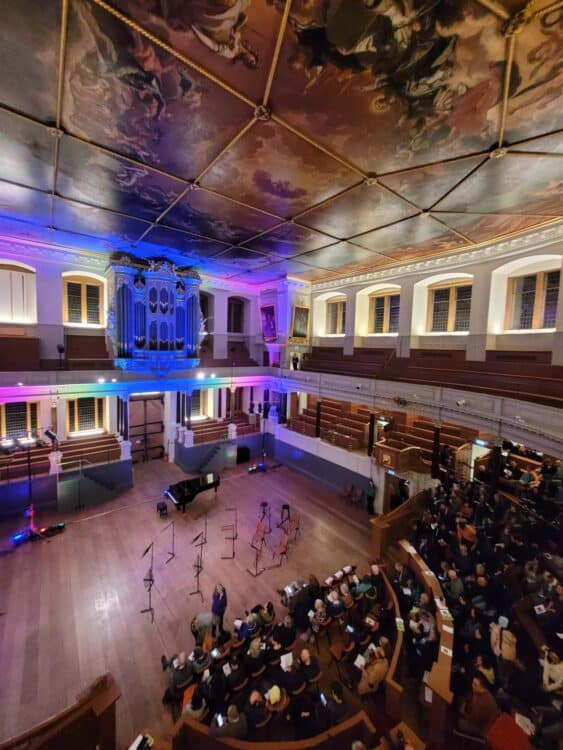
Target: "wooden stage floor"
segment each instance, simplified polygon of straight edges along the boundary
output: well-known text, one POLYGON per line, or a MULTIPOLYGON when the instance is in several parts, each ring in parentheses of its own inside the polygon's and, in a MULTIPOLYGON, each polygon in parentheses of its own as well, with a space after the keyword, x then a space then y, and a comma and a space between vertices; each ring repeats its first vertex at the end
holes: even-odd
MULTIPOLYGON (((170 508, 168 518, 159 518, 154 506, 164 488, 186 476, 177 466, 157 460, 134 467, 134 487, 109 503, 78 511, 66 517, 67 527, 62 535, 10 550, 9 536, 24 525, 24 519, 0 523, 0 741, 20 732, 67 706, 97 675, 111 670, 123 694, 118 704, 118 747, 127 748, 142 727, 159 733, 171 728, 171 719, 161 700, 168 676, 161 670, 160 655, 194 647, 188 624, 195 613, 209 610, 212 587, 218 580, 227 587, 229 603, 224 626, 231 629, 233 620, 259 602, 274 601, 278 617, 286 614, 275 591, 296 578, 313 573, 323 578, 346 563, 357 563, 364 571, 369 560, 370 528, 366 512, 346 504, 341 498, 287 467, 280 467, 263 474, 248 475, 244 466, 224 472, 219 491, 201 494, 183 515, 170 508), (280 537, 275 525, 279 521, 281 505, 286 502, 301 513, 301 536, 290 545, 288 562, 253 579, 245 570, 254 565, 254 552, 249 546, 263 499, 272 507, 272 531, 270 545, 280 537), (208 543, 205 549, 201 587, 206 601, 190 594, 194 589, 193 566, 196 551, 190 542, 202 529, 205 511, 208 515, 208 543), (143 582, 150 560, 141 556, 150 541, 155 541, 154 625, 148 615, 139 614, 148 602, 143 582), (232 549, 220 527, 233 521, 228 507, 238 508, 238 536, 235 560, 220 559, 232 549), (161 532, 172 518, 176 523, 176 558, 165 565, 171 542, 171 529, 161 532)), ((37 526, 62 519, 42 514, 36 520, 37 526)), ((266 551, 266 564, 271 564, 271 552, 266 551)))

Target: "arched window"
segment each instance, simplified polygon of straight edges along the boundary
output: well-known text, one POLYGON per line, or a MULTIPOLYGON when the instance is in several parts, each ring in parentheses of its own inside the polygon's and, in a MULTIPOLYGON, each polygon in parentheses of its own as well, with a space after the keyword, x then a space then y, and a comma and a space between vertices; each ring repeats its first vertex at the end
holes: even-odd
POLYGON ((340 335, 345 333, 346 309, 346 299, 343 295, 337 297, 329 298, 326 302, 326 335, 340 335))
POLYGON ((560 280, 560 270, 557 269, 509 277, 507 289, 507 300, 505 316, 505 330, 528 330, 547 329, 555 327, 560 280))
POLYGON ((20 264, 10 262, 0 259, 0 322, 15 323, 36 323, 36 282, 35 271, 30 267, 20 264))
POLYGON ((149 309, 152 314, 157 313, 158 295, 156 288, 152 287, 149 291, 149 309))
POLYGON ((64 283, 63 306, 63 320, 66 325, 91 326, 99 326, 104 325, 104 282, 98 279, 80 275, 66 275, 62 278, 64 283))
POLYGON ((158 333, 157 324, 155 321, 151 321, 149 328, 149 349, 156 350, 158 346, 158 333))

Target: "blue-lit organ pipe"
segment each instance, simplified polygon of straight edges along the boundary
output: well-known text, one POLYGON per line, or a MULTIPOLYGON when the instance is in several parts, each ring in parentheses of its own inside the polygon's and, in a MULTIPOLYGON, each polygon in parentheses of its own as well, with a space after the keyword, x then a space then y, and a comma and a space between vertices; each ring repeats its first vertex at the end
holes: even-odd
POLYGON ((135 316, 135 348, 141 349, 145 347, 146 341, 146 309, 144 301, 137 301, 134 306, 135 316))
POLYGON ((178 304, 176 308, 176 338, 175 345, 177 350, 181 350, 184 349, 186 338, 185 340, 186 322, 186 313, 184 308, 178 304))
POLYGON ((117 302, 116 306, 117 314, 117 321, 118 357, 129 357, 132 355, 133 343, 133 312, 132 293, 130 288, 123 283, 117 290, 117 302))
POLYGON ((186 352, 188 356, 197 356, 199 340, 200 316, 199 295, 197 292, 191 294, 186 301, 186 352))

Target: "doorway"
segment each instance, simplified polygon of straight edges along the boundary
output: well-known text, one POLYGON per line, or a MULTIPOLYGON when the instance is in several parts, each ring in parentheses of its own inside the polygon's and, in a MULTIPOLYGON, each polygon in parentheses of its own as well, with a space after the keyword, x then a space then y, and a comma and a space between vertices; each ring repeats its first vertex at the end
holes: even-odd
POLYGON ((164 393, 132 396, 129 401, 129 436, 132 446, 132 458, 134 463, 163 458, 165 452, 164 439, 164 393))

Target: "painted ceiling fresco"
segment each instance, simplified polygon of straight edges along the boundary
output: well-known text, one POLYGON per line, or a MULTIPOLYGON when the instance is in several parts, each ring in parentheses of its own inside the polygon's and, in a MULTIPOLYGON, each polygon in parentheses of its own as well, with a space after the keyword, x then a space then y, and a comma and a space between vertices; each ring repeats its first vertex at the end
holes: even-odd
POLYGON ((545 0, 472 0, 106 0, 20 0, 7 6, 0 29, 0 235, 107 253, 120 248, 146 257, 165 256, 213 275, 261 285, 286 276, 312 281, 439 255, 522 232, 563 219, 563 5, 545 0))

